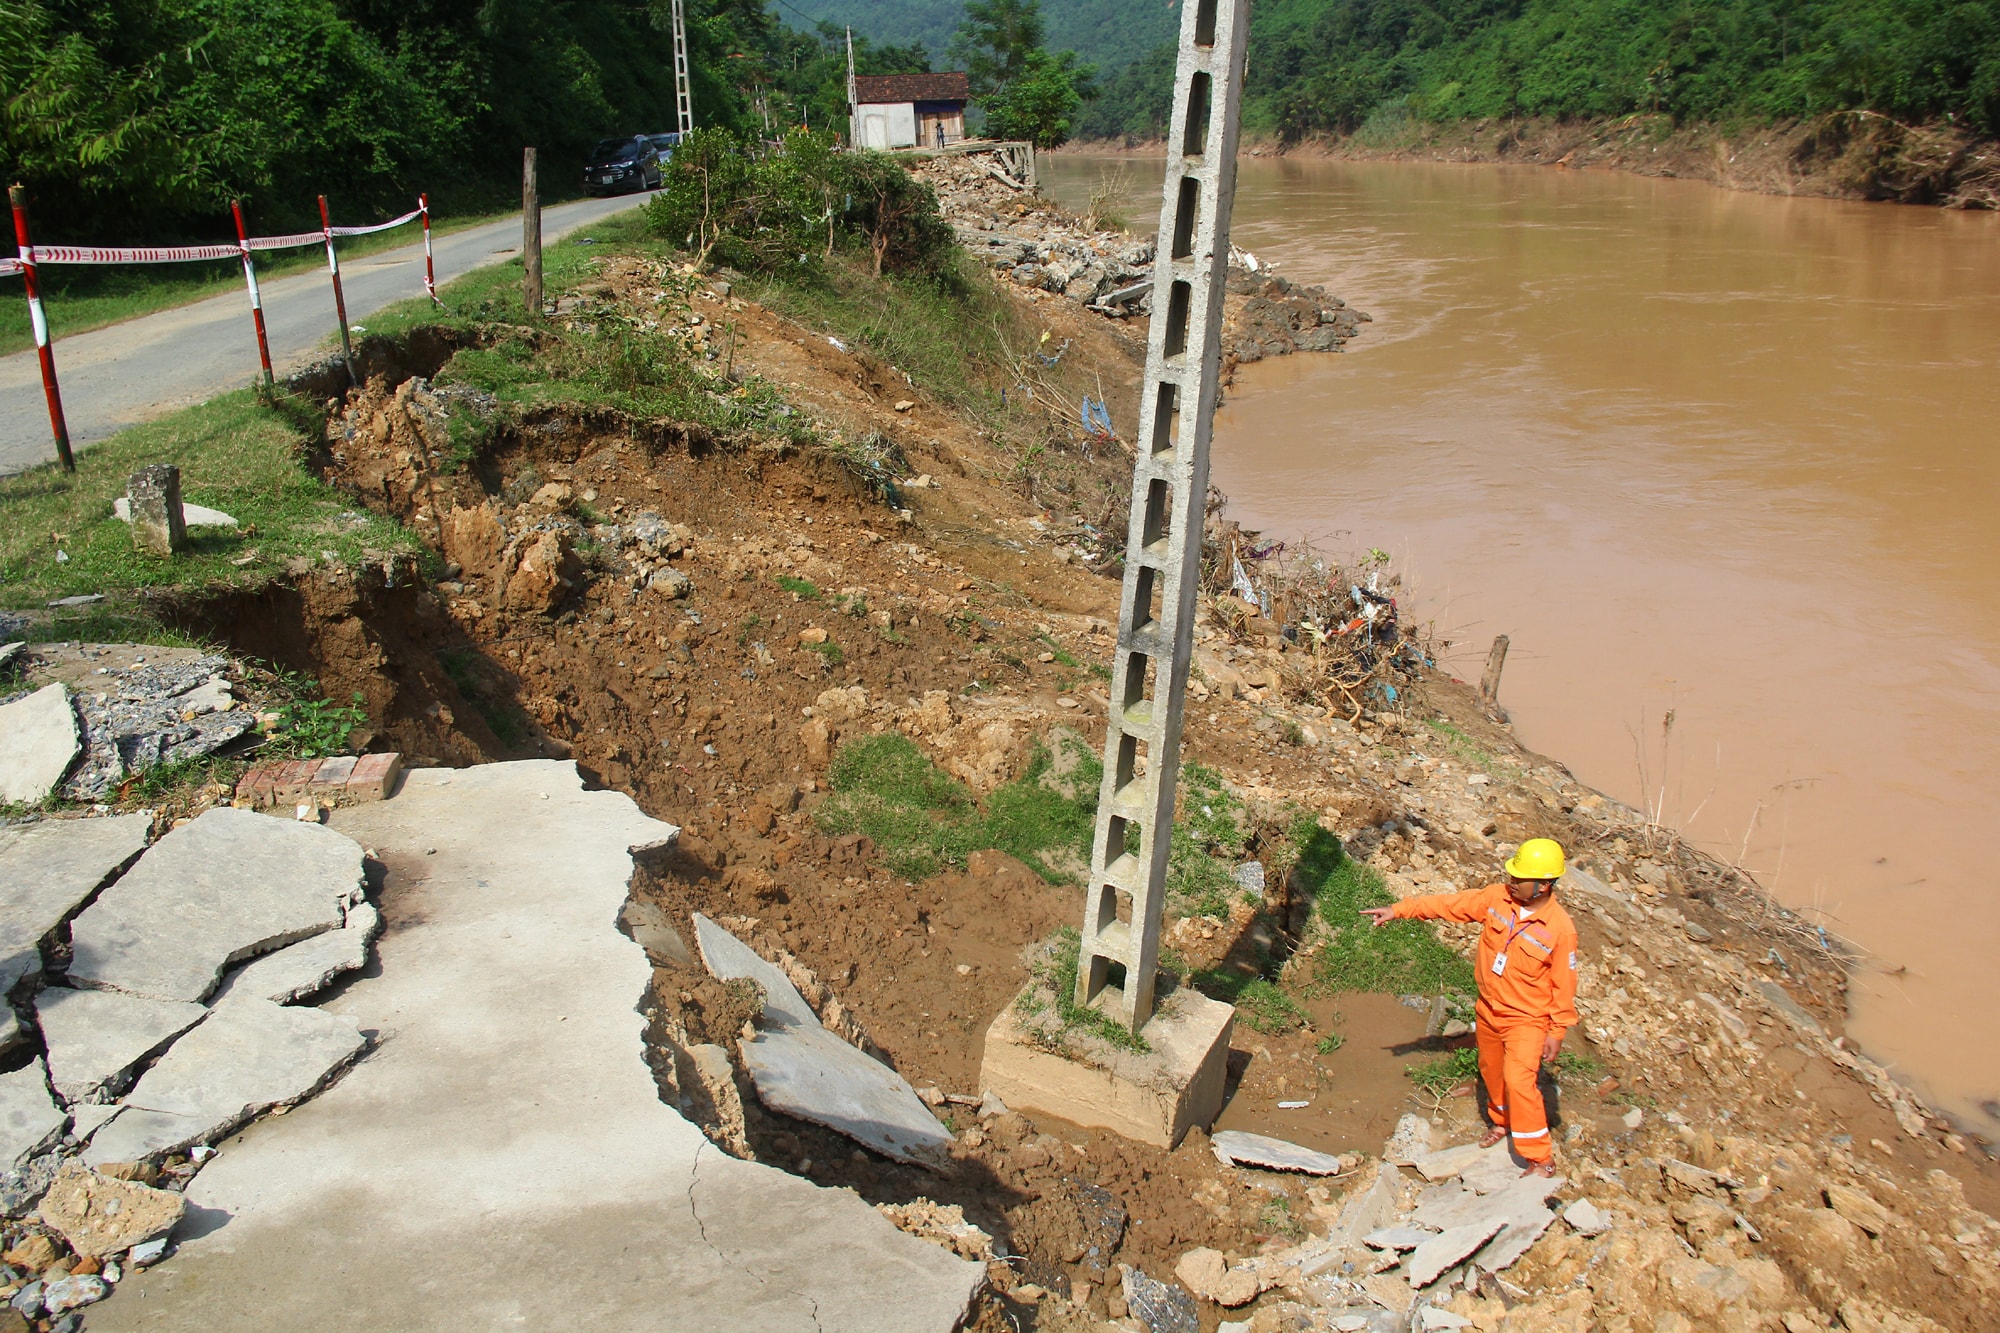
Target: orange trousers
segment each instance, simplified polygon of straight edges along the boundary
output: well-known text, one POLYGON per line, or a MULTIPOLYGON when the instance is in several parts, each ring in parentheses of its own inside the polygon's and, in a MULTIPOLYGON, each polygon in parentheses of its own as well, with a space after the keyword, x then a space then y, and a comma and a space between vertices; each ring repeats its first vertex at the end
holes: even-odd
POLYGON ((1476 1025, 1480 1073, 1488 1098, 1488 1115, 1493 1127, 1509 1130, 1513 1149, 1523 1158, 1533 1163, 1552 1159, 1552 1144, 1544 1102, 1537 1083, 1543 1043, 1550 1029, 1547 1019, 1499 1021, 1480 1011, 1476 1025))

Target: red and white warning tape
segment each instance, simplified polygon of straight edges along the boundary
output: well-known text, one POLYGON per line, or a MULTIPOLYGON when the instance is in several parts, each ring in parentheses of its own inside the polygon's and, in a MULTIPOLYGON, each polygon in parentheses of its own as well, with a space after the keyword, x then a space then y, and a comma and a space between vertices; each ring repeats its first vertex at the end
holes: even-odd
MULTIPOLYGON (((24 251, 20 259, 0 259, 0 277, 22 273, 24 261, 45 264, 89 265, 100 264, 146 264, 202 261, 241 258, 241 244, 138 248, 35 245, 24 251)), ((248 238, 249 249, 260 251, 321 244, 327 236, 323 231, 248 238)), ((329 228, 335 237, 359 236, 390 230, 417 220, 425 210, 419 209, 387 222, 365 226, 329 228)))

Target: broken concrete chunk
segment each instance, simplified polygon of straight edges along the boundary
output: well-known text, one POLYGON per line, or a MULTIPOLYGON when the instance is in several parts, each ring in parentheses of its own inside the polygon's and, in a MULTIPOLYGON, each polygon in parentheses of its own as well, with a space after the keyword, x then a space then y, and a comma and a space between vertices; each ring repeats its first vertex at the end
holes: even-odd
POLYGON ((358 895, 362 881, 362 849, 350 839, 320 825, 274 819, 249 811, 219 806, 164 836, 129 872, 77 918, 72 929, 73 959, 68 973, 73 983, 168 1000, 201 1001, 210 996, 226 966, 343 925, 343 905, 358 895))
POLYGON ((83 1102, 75 1104, 71 1109, 72 1123, 70 1134, 81 1143, 88 1143, 98 1129, 121 1113, 125 1109, 117 1104, 83 1102))
POLYGON ((12 703, 0 707, 0 804, 37 804, 47 798, 68 771, 81 747, 81 736, 67 686, 56 682, 12 703))
POLYGON ((667 913, 655 904, 632 899, 621 910, 620 921, 631 938, 640 945, 655 966, 693 967, 695 962, 680 934, 674 927, 667 913))
MULTIPOLYGON (((181 506, 185 528, 222 527, 235 528, 240 526, 237 520, 224 512, 183 501, 181 506)), ((114 513, 119 520, 128 523, 132 522, 131 502, 128 497, 121 496, 113 499, 114 513)))
POLYGON ((1408 1280, 1411 1287, 1419 1289, 1433 1282, 1446 1271, 1461 1262, 1482 1246, 1506 1225, 1504 1217, 1488 1217, 1451 1228, 1425 1242, 1416 1249, 1409 1260, 1408 1280))
POLYGON ((694 917, 702 957, 711 973, 724 980, 746 977, 756 980, 766 993, 762 1027, 753 1040, 741 1042, 741 1054, 761 1101, 772 1110, 836 1130, 898 1161, 935 1164, 952 1138, 902 1077, 824 1028, 788 977, 714 922, 699 914, 694 917))
POLYGON ((1429 1181, 1445 1180, 1457 1175, 1480 1162, 1486 1150, 1475 1144, 1462 1144, 1426 1154, 1409 1163, 1429 1181))
POLYGON ((93 1166, 144 1160, 183 1149, 206 1140, 208 1122, 199 1117, 121 1107, 114 1108, 115 1114, 97 1129, 83 1155, 83 1160, 93 1166))
POLYGON ((54 1141, 68 1124, 68 1117, 56 1104, 48 1089, 46 1066, 38 1057, 22 1069, 0 1076, 0 1171, 15 1171, 54 1141))
POLYGON ((123 1090, 125 1076, 136 1066, 203 1019, 208 1011, 198 1004, 155 1000, 118 993, 49 987, 34 997, 36 1017, 46 1043, 51 1080, 58 1095, 67 1103, 108 1100, 123 1090))
POLYGON ((1888 1229, 1889 1212, 1865 1191, 1850 1187, 1834 1184, 1826 1186, 1825 1193, 1828 1205, 1832 1210, 1873 1237, 1879 1237, 1888 1229))
MULTIPOLYGON (((106 1134, 124 1130, 133 1110, 165 1113, 188 1118, 202 1126, 195 1138, 210 1142, 262 1111, 308 1097, 360 1052, 365 1041, 352 1018, 315 1009, 283 1006, 259 999, 241 998, 215 1008, 209 1018, 171 1048, 123 1099, 129 1110, 94 1140, 93 1149, 103 1148, 106 1134)), ((93 1153, 92 1161, 116 1160, 93 1153)))
POLYGON ((104 881, 145 849, 152 823, 150 815, 134 814, 107 818, 49 820, 23 827, 0 829, 0 883, 7 887, 0 899, 0 995, 9 992, 22 977, 42 969, 39 943, 80 907, 104 881))
POLYGON ((764 1014, 767 1021, 786 1025, 819 1027, 819 1019, 787 976, 729 932, 702 914, 693 917, 704 964, 713 975, 724 980, 747 978, 757 982, 765 994, 764 1014))
POLYGON ((218 1005, 225 999, 257 998, 284 1005, 315 995, 342 974, 366 967, 370 946, 382 927, 380 912, 366 901, 348 909, 345 925, 341 929, 324 932, 257 959, 226 978, 217 996, 218 1005))
POLYGON ((1491 1216, 1505 1218, 1532 1208, 1544 1208, 1544 1200, 1560 1186, 1564 1178, 1518 1177, 1505 1189, 1482 1196, 1461 1184, 1432 1187, 1420 1197, 1412 1219, 1418 1225, 1446 1230, 1491 1216))
POLYGON ((1561 1215, 1567 1224, 1579 1234, 1588 1237, 1600 1235, 1610 1228, 1611 1222, 1601 1209, 1586 1199, 1577 1199, 1562 1210, 1561 1215))
POLYGON ((1433 1127, 1429 1121, 1413 1113, 1402 1115, 1383 1150, 1383 1160, 1392 1165, 1408 1165, 1432 1151, 1433 1127))
POLYGON ((1371 1232, 1362 1238, 1364 1244, 1371 1248, 1379 1250, 1411 1251, 1439 1233, 1411 1226, 1400 1226, 1371 1232))
POLYGON ((1343 1168, 1340 1158, 1276 1138, 1239 1131, 1221 1131, 1211 1138, 1212 1150, 1218 1159, 1227 1164, 1245 1165, 1285 1171, 1295 1171, 1310 1175, 1335 1175, 1343 1168))
POLYGON ((79 1256, 102 1258, 168 1234, 181 1219, 186 1207, 182 1194, 102 1175, 75 1161, 64 1163, 39 1208, 41 1220, 62 1234, 79 1256))

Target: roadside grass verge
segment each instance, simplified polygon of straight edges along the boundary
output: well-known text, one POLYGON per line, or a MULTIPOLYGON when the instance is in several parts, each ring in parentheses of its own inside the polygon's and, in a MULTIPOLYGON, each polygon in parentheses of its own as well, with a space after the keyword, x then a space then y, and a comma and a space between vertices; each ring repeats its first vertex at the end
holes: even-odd
POLYGON ((822 276, 798 281, 751 279, 742 284, 743 294, 772 310, 811 329, 838 336, 902 372, 927 393, 960 410, 994 404, 997 393, 983 381, 1010 363, 1010 348, 1026 349, 1035 340, 1018 309, 972 271, 970 259, 955 253, 944 278, 874 276, 864 257, 840 252, 826 262, 822 276))
POLYGON ((1370 991, 1400 994, 1473 993, 1475 986, 1472 964, 1439 939, 1430 923, 1401 920, 1376 929, 1361 913, 1363 908, 1392 905, 1395 900, 1377 871, 1347 855, 1338 838, 1307 818, 1294 825, 1292 838, 1299 851, 1293 874, 1311 900, 1321 936, 1314 949, 1309 985, 1313 992, 1370 991))
POLYGON ((833 794, 819 806, 815 819, 822 831, 837 837, 858 833, 872 840, 891 870, 908 878, 924 878, 949 869, 963 869, 971 852, 996 849, 1018 858, 1051 884, 1079 882, 1087 868, 1101 768, 1082 742, 1070 736, 1055 740, 1060 752, 1038 740, 1021 777, 993 791, 983 812, 968 786, 936 765, 912 740, 894 731, 850 741, 839 750, 827 774, 833 794))
MULTIPOLYGON (((56 340, 229 292, 241 294, 247 302, 240 261, 233 259, 173 265, 87 266, 48 265, 41 270, 41 290, 52 333, 56 340)), ((31 348, 34 344, 20 277, 0 280, 0 356, 31 348)), ((278 252, 258 252, 257 268, 260 283, 325 267, 323 245, 278 252)), ((344 262, 422 241, 421 226, 415 222, 391 232, 335 240, 338 253, 344 262)), ((506 211, 441 218, 433 212, 433 239, 511 216, 506 211)), ((47 224, 37 222, 37 240, 42 244, 68 243, 69 238, 50 233, 47 224)), ((235 238, 219 234, 213 243, 228 243, 235 238)))
POLYGON ((53 618, 37 617, 29 632, 38 639, 124 637, 146 617, 134 614, 130 594, 211 586, 250 586, 263 582, 295 559, 353 564, 385 555, 419 555, 423 549, 415 534, 362 510, 300 466, 297 455, 310 423, 298 404, 267 405, 246 389, 122 432, 80 453, 75 474, 65 474, 53 464, 0 479, 0 610, 39 610, 55 599, 101 593, 107 601, 58 611, 53 618), (169 560, 135 550, 128 526, 112 512, 132 472, 152 463, 173 463, 181 469, 183 499, 227 512, 241 527, 191 529, 187 551, 169 560))

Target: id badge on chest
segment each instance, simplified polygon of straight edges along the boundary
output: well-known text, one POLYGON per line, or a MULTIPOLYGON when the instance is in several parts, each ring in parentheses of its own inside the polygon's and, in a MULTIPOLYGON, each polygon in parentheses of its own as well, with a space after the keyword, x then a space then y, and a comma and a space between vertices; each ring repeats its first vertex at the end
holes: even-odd
POLYGON ((1491 966, 1491 970, 1494 975, 1499 976, 1504 975, 1507 966, 1508 956, 1506 952, 1496 953, 1491 966))

